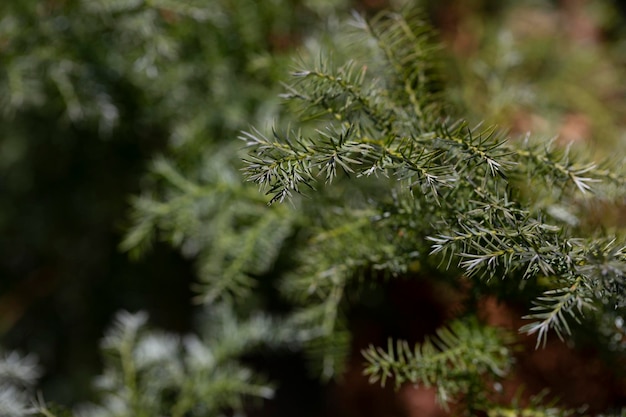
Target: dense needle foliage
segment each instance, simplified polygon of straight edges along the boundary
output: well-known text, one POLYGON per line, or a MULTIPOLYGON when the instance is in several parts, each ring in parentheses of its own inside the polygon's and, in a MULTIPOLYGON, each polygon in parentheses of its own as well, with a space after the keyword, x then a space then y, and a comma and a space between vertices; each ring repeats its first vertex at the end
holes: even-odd
MULTIPOLYGON (((172 154, 155 160, 143 193, 132 200, 131 226, 120 247, 139 257, 158 239, 167 241, 196 263, 196 300, 206 311, 194 336, 182 336, 148 329, 146 314, 121 312, 101 343, 106 360, 103 375, 97 379, 98 403, 73 410, 75 416, 214 416, 233 410, 245 414, 251 397, 272 398, 273 386, 238 359, 261 346, 306 352, 312 371, 324 381, 339 380, 349 371, 354 348, 353 312, 368 305, 368 295, 398 281, 416 281, 453 290, 461 301, 451 308, 436 332, 415 342, 390 339, 387 346, 370 345, 361 351, 360 366, 371 383, 433 388, 440 408, 459 415, 571 415, 585 411, 560 408, 537 392, 523 399, 502 393, 502 384, 515 372, 518 349, 541 349, 556 337, 573 350, 589 340, 605 348, 608 363, 624 366, 623 312, 626 305, 626 240, 621 228, 590 229, 587 218, 593 204, 625 200, 624 165, 590 161, 576 149, 527 136, 513 137, 495 126, 467 121, 449 98, 443 53, 425 16, 411 7, 366 18, 357 13, 326 43, 308 42, 284 87, 282 112, 271 104, 272 123, 263 114, 235 140, 222 146, 202 142, 201 132, 214 122, 223 133, 231 130, 196 107, 196 113, 175 114, 186 95, 167 94, 167 84, 158 98, 166 103, 153 117, 171 117, 172 154), (496 327, 481 315, 481 305, 491 297, 520 306, 525 324, 519 328, 496 327), (280 299, 279 318, 268 318, 272 297, 280 299), (521 345, 523 335, 533 336, 533 345, 521 345)), ((32 387, 40 371, 30 357, 9 353, 0 364, 0 410, 9 415, 66 415, 34 396, 32 387)), ((118 12, 157 11, 167 24, 183 15, 210 22, 211 13, 199 6, 161 3, 116 9, 112 2, 93 9, 111 20, 118 12)), ((64 97, 69 119, 84 115, 72 106, 77 96, 62 70, 53 80, 64 97)), ((132 81, 137 87, 150 82, 150 71, 168 70, 144 55, 133 62, 149 75, 132 81)), ((195 78, 184 71, 169 80, 191 89, 195 78)), ((262 69, 269 72, 268 57, 258 57, 262 69)))
MULTIPOLYGON (((339 297, 349 281, 377 270, 390 277, 407 275, 415 261, 431 276, 462 275, 470 279, 475 292, 496 295, 504 291, 523 291, 533 304, 525 317, 529 322, 519 330, 537 336, 537 347, 544 345, 552 330, 562 339, 569 337, 576 325, 595 326, 609 317, 617 317, 624 306, 625 249, 623 236, 601 233, 581 235, 578 227, 585 215, 582 200, 592 194, 607 199, 623 199, 625 188, 620 168, 591 163, 568 149, 527 139, 511 141, 493 127, 472 126, 447 114, 441 102, 436 56, 429 38, 431 32, 419 16, 389 13, 370 21, 359 19, 354 24, 371 38, 369 57, 337 65, 325 56, 317 62, 304 64, 293 75, 295 79, 284 96, 303 121, 297 128, 274 130, 271 136, 255 130, 242 135, 250 151, 245 172, 248 179, 259 184, 270 196, 270 204, 307 193, 308 197, 297 202, 310 207, 321 203, 325 209, 311 209, 321 228, 302 251, 306 253, 297 281, 289 284, 290 291, 299 290, 303 298, 325 303, 333 321, 337 319, 339 297), (316 196, 320 186, 332 199, 316 196), (333 192, 334 182, 340 182, 341 191, 333 192)), ((371 348, 367 354, 374 379, 394 376, 402 381, 407 379, 407 349, 399 346, 397 354, 406 360, 395 366, 392 359, 371 348)), ((409 381, 430 384, 432 377, 442 387, 446 377, 413 373, 409 381)), ((417 369, 427 369, 428 354, 417 369)), ((451 344, 443 342, 440 348, 444 354, 451 344)), ((452 359, 452 368, 461 367, 452 359)), ((480 332, 470 336, 485 337, 480 332)))

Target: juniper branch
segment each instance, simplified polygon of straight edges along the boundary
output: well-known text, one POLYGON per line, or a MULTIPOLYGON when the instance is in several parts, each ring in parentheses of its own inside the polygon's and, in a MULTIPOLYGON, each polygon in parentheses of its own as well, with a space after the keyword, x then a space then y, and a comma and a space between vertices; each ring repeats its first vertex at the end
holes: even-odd
POLYGON ((384 386, 388 379, 395 379, 396 389, 406 382, 427 387, 436 386, 439 401, 444 404, 457 398, 460 394, 468 392, 472 384, 480 384, 485 376, 500 378, 506 375, 511 364, 510 352, 506 346, 507 336, 493 328, 479 325, 475 319, 453 321, 448 328, 439 329, 435 337, 427 339, 411 348, 407 342, 399 341, 394 345, 390 339, 386 350, 371 346, 362 352, 367 362, 365 373, 370 376, 370 382, 380 382, 384 386))
MULTIPOLYGON (((570 331, 568 320, 581 321, 585 313, 602 301, 599 295, 609 292, 617 299, 622 299, 612 287, 621 289, 622 267, 610 284, 602 280, 599 270, 591 268, 579 249, 591 244, 590 240, 581 240, 572 235, 568 223, 547 223, 544 211, 524 198, 519 178, 545 176, 544 189, 569 194, 589 194, 601 179, 620 182, 608 171, 598 169, 596 164, 582 161, 569 151, 550 146, 512 143, 494 128, 469 127, 463 122, 451 122, 437 113, 437 91, 431 90, 436 64, 429 61, 434 55, 428 40, 429 28, 412 15, 389 14, 370 21, 358 20, 356 25, 375 40, 389 67, 366 71, 353 60, 337 71, 325 64, 313 70, 299 70, 295 84, 284 98, 307 102, 306 123, 316 122, 315 128, 283 134, 275 132, 272 141, 256 130, 242 134, 250 150, 244 171, 246 178, 255 182, 272 195, 272 203, 300 193, 304 185, 313 188, 320 177, 329 185, 337 180, 339 170, 363 178, 377 173, 400 180, 394 188, 398 193, 408 192, 417 204, 397 218, 390 218, 384 223, 390 228, 407 222, 404 216, 414 216, 414 247, 430 247, 431 255, 443 255, 443 264, 450 266, 454 261, 468 276, 507 278, 527 280, 548 277, 551 282, 531 317, 539 322, 523 329, 538 331, 540 344, 550 328, 561 336, 570 331), (383 98, 389 111, 378 106, 373 93, 383 98), (576 292, 561 291, 560 283, 577 288, 576 292), (423 209, 433 203, 440 208, 423 209), (427 222, 416 220, 426 214, 427 222)), ((327 264, 330 269, 346 265, 343 259, 327 264)), ((321 246, 320 253, 331 253, 330 247, 321 246)), ((305 281, 316 274, 302 276, 305 281)))

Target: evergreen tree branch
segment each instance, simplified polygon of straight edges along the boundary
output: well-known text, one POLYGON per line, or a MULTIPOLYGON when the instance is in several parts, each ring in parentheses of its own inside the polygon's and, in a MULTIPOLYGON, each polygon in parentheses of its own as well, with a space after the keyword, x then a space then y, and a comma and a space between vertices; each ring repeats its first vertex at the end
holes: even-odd
MULTIPOLYGON (((307 103, 302 120, 303 131, 280 134, 275 129, 271 140, 256 130, 241 134, 249 149, 244 175, 272 195, 270 202, 279 202, 300 192, 305 185, 312 189, 320 176, 329 184, 336 180, 338 171, 362 177, 378 174, 399 180, 394 189, 399 193, 408 192, 417 203, 414 212, 406 211, 398 218, 385 219, 385 228, 399 230, 407 221, 404 216, 427 216, 429 223, 415 220, 414 248, 430 247, 431 255, 442 255, 442 265, 457 265, 470 277, 529 279, 548 277, 551 282, 531 315, 540 323, 523 328, 538 333, 540 345, 549 329, 555 329, 560 337, 569 332, 569 320, 578 321, 610 292, 617 299, 615 288, 621 288, 621 279, 602 280, 598 270, 592 270, 579 249, 592 244, 590 239, 583 241, 572 235, 567 222, 553 224, 546 221, 546 213, 522 198, 524 188, 517 178, 544 176, 546 192, 587 195, 600 180, 620 181, 605 170, 599 170, 596 164, 584 162, 567 149, 509 142, 495 129, 477 127, 470 129, 465 122, 449 123, 435 109, 425 110, 437 92, 428 78, 437 65, 427 60, 434 58, 428 39, 429 28, 418 18, 391 13, 370 21, 358 20, 356 25, 376 41, 391 70, 371 68, 366 72, 353 61, 335 72, 327 62, 312 71, 302 69, 295 74, 297 81, 284 98, 307 103), (392 110, 382 110, 373 97, 374 91, 392 110), (305 123, 319 123, 310 130, 305 123), (434 203, 440 208, 423 208, 434 203), (563 290, 574 286, 575 292, 563 290)), ((332 262, 322 261, 327 270, 351 271, 383 264, 390 266, 379 260, 346 257, 332 262)), ((322 268, 293 279, 314 287, 322 268)), ((394 272, 407 270, 399 247, 391 257, 399 266, 394 272)), ((329 244, 315 247, 321 253, 332 254, 329 244)))
POLYGON ((365 374, 370 376, 370 382, 380 382, 384 386, 389 379, 395 379, 396 389, 406 382, 427 387, 437 386, 437 398, 443 405, 470 391, 470 386, 481 383, 481 379, 487 376, 498 378, 505 376, 511 364, 509 351, 505 344, 508 337, 491 327, 479 325, 475 318, 467 320, 456 320, 450 323, 449 327, 439 329, 435 337, 429 338, 411 348, 407 342, 399 341, 394 345, 390 339, 387 350, 371 346, 362 352, 367 362, 365 374))
POLYGON ((371 21, 361 19, 357 20, 357 26, 365 29, 370 36, 377 41, 380 48, 393 71, 398 84, 398 89, 401 93, 393 96, 397 102, 403 103, 406 111, 413 116, 417 127, 424 127, 429 126, 425 122, 436 116, 433 106, 436 102, 433 85, 436 81, 434 68, 436 61, 435 57, 434 44, 431 40, 432 30, 415 11, 404 16, 399 13, 382 13, 371 21))

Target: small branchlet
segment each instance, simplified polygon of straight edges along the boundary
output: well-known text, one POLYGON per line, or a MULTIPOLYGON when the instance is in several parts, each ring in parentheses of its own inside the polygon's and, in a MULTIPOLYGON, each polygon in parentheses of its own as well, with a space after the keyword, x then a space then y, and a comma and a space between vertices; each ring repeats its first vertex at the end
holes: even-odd
MULTIPOLYGON (((390 339, 387 350, 371 346, 362 352, 367 362, 365 374, 370 376, 370 382, 379 382, 384 386, 389 379, 394 379, 396 388, 406 383, 428 387, 436 387, 438 400, 443 405, 473 390, 487 381, 501 378, 506 375, 511 365, 511 355, 506 343, 511 341, 511 337, 491 327, 479 325, 474 317, 464 320, 456 320, 450 323, 449 327, 438 330, 436 335, 411 348, 407 342, 399 341, 394 344, 390 339)), ((475 404, 469 406, 475 408, 475 404)))

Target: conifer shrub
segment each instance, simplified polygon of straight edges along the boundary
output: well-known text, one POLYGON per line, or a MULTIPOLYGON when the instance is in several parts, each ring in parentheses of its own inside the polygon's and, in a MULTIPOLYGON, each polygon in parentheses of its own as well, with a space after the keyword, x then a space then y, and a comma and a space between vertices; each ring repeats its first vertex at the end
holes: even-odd
MULTIPOLYGON (((431 28, 419 11, 409 8, 399 12, 384 12, 370 19, 354 14, 349 29, 333 39, 333 45, 314 46, 301 54, 282 95, 285 111, 272 126, 253 126, 241 133, 240 164, 231 152, 205 156, 202 176, 189 177, 171 160, 159 160, 152 171, 161 181, 159 192, 134 199, 133 222, 121 247, 140 253, 156 238, 165 239, 195 260, 198 274, 197 300, 206 310, 197 335, 183 337, 148 329, 146 314, 121 312, 101 343, 108 362, 97 382, 102 402, 74 411, 76 416, 214 416, 233 410, 240 414, 249 409, 248 398, 272 398, 273 386, 239 360, 242 354, 261 347, 305 351, 312 371, 325 381, 342 379, 356 366, 375 385, 430 389, 442 410, 454 415, 523 416, 561 416, 603 412, 619 414, 620 401, 608 402, 603 410, 560 404, 546 391, 512 394, 524 352, 545 352, 557 344, 567 351, 580 352, 592 346, 615 382, 623 377, 626 250, 623 228, 589 228, 589 208, 595 204, 622 201, 626 196, 623 165, 591 161, 574 149, 526 136, 517 139, 496 127, 466 121, 449 101, 442 54, 431 28), (384 314, 394 302, 425 303, 426 298, 440 298, 441 310, 428 303, 421 317, 395 317, 391 319, 434 324, 438 328, 400 337, 390 330, 388 342, 363 342, 356 319, 364 310, 384 314), (419 283, 403 286, 401 297, 384 298, 396 283, 419 283)), ((0 409, 16 415, 62 416, 42 401, 29 403, 28 394, 38 371, 29 358, 8 354, 0 367, 8 382, 0 387, 0 409)))

